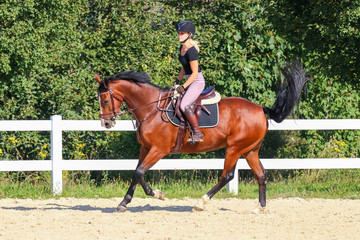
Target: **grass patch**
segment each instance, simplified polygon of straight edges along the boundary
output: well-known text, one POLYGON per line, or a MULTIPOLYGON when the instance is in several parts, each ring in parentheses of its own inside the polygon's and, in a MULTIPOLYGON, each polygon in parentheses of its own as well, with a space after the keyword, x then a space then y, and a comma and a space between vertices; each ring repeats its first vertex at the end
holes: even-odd
MULTIPOLYGON (((275 173, 268 170, 269 179, 267 183, 267 199, 283 197, 282 198, 294 197, 307 198, 329 198, 360 199, 360 169, 351 169, 349 170, 312 170, 290 171, 285 172, 287 176, 284 178, 284 171, 280 173, 275 173)), ((39 199, 55 198, 51 193, 51 176, 49 172, 33 173, 1 173, 0 178, 0 198, 28 198, 39 199)), ((81 175, 74 178, 67 178, 64 182, 63 193, 59 196, 55 197, 94 198, 104 198, 123 197, 131 183, 127 180, 117 179, 103 179, 100 183, 96 183, 86 175, 81 175)), ((217 182, 217 177, 209 179, 201 180, 197 179, 193 180, 186 178, 169 179, 164 177, 147 180, 153 189, 159 189, 164 192, 167 198, 175 198, 182 199, 186 197, 195 198, 199 198, 211 189, 217 182)), ((227 192, 225 186, 220 192, 215 195, 215 198, 224 198, 228 197, 247 198, 254 199, 258 198, 258 184, 253 177, 247 177, 239 180, 239 193, 237 196, 227 192)), ((141 187, 137 186, 134 197, 142 198, 147 197, 141 187)))
POLYGON ((360 199, 360 169, 348 169, 344 170, 340 169, 335 169, 329 170, 323 169, 321 170, 303 170, 294 172, 294 176, 278 181, 273 181, 268 183, 268 196, 272 198, 285 197, 317 198, 329 198, 360 199))

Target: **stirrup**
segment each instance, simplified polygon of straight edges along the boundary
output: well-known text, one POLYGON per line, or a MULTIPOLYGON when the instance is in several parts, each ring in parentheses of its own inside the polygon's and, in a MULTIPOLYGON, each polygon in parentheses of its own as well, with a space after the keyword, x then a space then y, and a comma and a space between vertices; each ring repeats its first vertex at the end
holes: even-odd
POLYGON ((191 134, 191 135, 187 140, 187 142, 191 142, 191 144, 193 144, 197 142, 203 142, 204 138, 202 133, 194 133, 196 134, 191 134))

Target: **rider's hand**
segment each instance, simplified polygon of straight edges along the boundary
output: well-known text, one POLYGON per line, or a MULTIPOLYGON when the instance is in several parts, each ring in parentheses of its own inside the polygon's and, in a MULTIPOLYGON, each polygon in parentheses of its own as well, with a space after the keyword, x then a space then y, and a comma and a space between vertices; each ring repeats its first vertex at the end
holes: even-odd
POLYGON ((176 88, 177 92, 181 94, 185 92, 185 88, 181 85, 176 88))

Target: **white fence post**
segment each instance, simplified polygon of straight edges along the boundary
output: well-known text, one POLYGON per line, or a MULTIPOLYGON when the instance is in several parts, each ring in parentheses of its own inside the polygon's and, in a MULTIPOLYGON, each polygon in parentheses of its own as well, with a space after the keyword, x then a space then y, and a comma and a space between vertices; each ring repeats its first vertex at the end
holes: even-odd
POLYGON ((226 186, 227 187, 227 191, 236 195, 238 194, 238 190, 239 176, 239 170, 237 165, 236 165, 234 173, 234 179, 229 182, 226 186))
POLYGON ((51 116, 51 154, 52 176, 52 193, 55 195, 60 195, 62 191, 62 130, 61 125, 62 117, 59 115, 55 115, 51 116))

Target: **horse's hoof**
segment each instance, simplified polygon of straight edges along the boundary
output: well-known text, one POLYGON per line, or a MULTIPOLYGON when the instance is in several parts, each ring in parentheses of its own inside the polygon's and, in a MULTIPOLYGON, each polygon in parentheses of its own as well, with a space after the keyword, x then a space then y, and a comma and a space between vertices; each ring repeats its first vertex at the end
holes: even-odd
POLYGON ((252 214, 263 214, 268 212, 265 207, 258 207, 250 212, 254 213, 252 214))
POLYGON ((127 208, 123 206, 118 206, 115 211, 116 212, 123 212, 127 211, 127 208))
POLYGON ((192 212, 194 212, 203 211, 204 209, 204 207, 196 206, 194 206, 192 210, 192 212))
POLYGON ((157 189, 157 190, 154 191, 155 195, 154 193, 154 198, 160 199, 161 200, 165 200, 165 196, 164 195, 162 191, 161 193, 161 191, 157 189))
POLYGON ((210 200, 210 198, 205 194, 194 207, 193 210, 194 211, 203 211, 205 208, 205 204, 207 204, 210 200))

